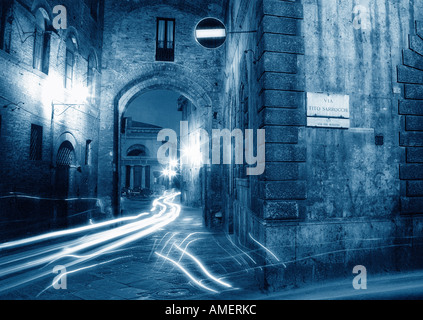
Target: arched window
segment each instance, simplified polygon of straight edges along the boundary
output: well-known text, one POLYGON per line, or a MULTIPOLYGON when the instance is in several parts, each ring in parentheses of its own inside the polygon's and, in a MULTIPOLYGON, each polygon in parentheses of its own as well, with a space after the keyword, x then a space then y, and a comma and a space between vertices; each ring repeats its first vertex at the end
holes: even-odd
POLYGON ((90 54, 88 61, 87 83, 89 97, 91 101, 91 102, 95 102, 96 88, 96 84, 97 62, 96 58, 94 54, 90 54))
POLYGON ((100 1, 98 0, 90 0, 89 5, 90 3, 90 13, 92 17, 95 21, 97 21, 100 13, 100 1))
POLYGON ((67 38, 66 41, 66 47, 65 68, 65 75, 64 82, 65 88, 72 88, 74 80, 75 57, 78 48, 77 37, 72 33, 70 33, 67 38))
POLYGON ((49 23, 50 23, 48 14, 43 8, 39 8, 36 12, 35 16, 36 20, 35 35, 34 47, 33 62, 33 67, 38 70, 48 75, 49 67, 50 45, 50 33, 47 31, 49 23))
POLYGON ((11 37, 13 17, 12 8, 13 0, 2 0, 0 3, 0 49, 10 53, 11 37))
POLYGON ((75 164, 75 154, 73 145, 68 141, 66 141, 61 144, 57 154, 56 165, 59 166, 66 166, 68 167, 75 164))
POLYGON ((148 152, 147 148, 143 145, 134 145, 128 149, 127 154, 128 157, 146 157, 148 156, 148 152))

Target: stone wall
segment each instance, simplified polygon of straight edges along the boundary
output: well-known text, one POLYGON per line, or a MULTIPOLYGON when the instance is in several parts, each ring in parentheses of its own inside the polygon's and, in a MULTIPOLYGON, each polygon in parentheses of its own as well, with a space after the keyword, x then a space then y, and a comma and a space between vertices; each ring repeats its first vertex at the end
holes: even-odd
MULTIPOLYGON (((165 89, 177 92, 189 99, 198 109, 196 120, 202 124, 204 129, 211 133, 213 113, 220 111, 223 88, 222 79, 224 61, 223 50, 208 50, 199 45, 194 38, 194 31, 197 24, 202 19, 209 16, 222 18, 223 13, 222 0, 196 2, 176 1, 110 1, 106 1, 103 60, 103 77, 101 119, 100 173, 99 190, 101 196, 114 210, 120 206, 116 188, 119 184, 119 143, 118 139, 120 120, 129 102, 134 98, 150 90, 165 89), (175 19, 175 62, 155 61, 157 17, 175 19)), ((212 190, 219 190, 218 186, 208 188, 211 197, 215 199, 213 203, 219 205, 220 193, 212 190)), ((203 206, 207 215, 209 214, 208 203, 204 200, 203 206)))
POLYGON ((257 274, 265 288, 273 289, 331 278, 350 276, 355 265, 365 265, 371 273, 412 268, 420 264, 417 252, 421 251, 421 216, 414 214, 421 211, 419 164, 419 148, 421 141, 419 134, 419 71, 404 66, 415 68, 419 58, 407 51, 417 51, 421 40, 414 32, 415 21, 422 15, 421 5, 388 1, 383 3, 350 1, 286 1, 264 0, 256 2, 231 1, 227 13, 226 21, 232 28, 257 32, 235 35, 229 39, 227 50, 229 59, 226 66, 227 114, 236 116, 244 102, 240 88, 247 82, 249 90, 249 127, 266 129, 266 172, 260 178, 237 176, 236 166, 225 172, 227 198, 225 202, 226 231, 233 231, 240 245, 255 251, 256 264, 264 263, 269 266, 257 274), (349 95, 350 99, 350 129, 307 128, 305 92, 349 95), (368 9, 369 28, 355 28, 358 11, 354 12, 355 5, 361 5, 368 9), (270 249, 275 256, 261 249, 256 241, 270 249), (246 51, 250 56, 245 61, 246 51))
MULTIPOLYGON (((24 232, 36 233, 54 226, 56 217, 54 213, 54 203, 51 199, 56 198, 55 181, 56 156, 61 143, 71 139, 75 152, 74 183, 68 196, 78 198, 95 198, 88 204, 82 200, 74 202, 70 214, 82 213, 79 218, 88 216, 89 210, 96 208, 97 165, 98 136, 99 124, 98 120, 99 112, 96 103, 68 106, 80 102, 77 94, 63 87, 66 49, 65 40, 70 29, 77 35, 79 48, 76 57, 74 83, 83 87, 87 85, 88 55, 93 54, 101 57, 101 20, 95 22, 91 17, 88 7, 84 1, 13 1, 10 52, 0 51, 0 113, 1 117, 0 154, 0 213, 3 231, 15 230, 11 236, 20 236, 19 229, 25 220, 24 232), (43 8, 48 15, 51 23, 53 17, 52 8, 58 4, 68 7, 68 29, 51 32, 48 75, 33 68, 35 17, 36 8, 43 8), (43 130, 41 160, 29 160, 30 148, 31 124, 42 126, 43 130), (89 166, 85 164, 86 140, 92 140, 92 162, 89 166), (44 199, 33 199, 14 197, 9 197, 11 192, 28 196, 40 197, 44 199), (78 172, 75 167, 81 167, 78 172)), ((97 73, 97 92, 100 87, 100 77, 97 73)))
POLYGON ((408 48, 404 49, 401 63, 398 67, 398 82, 401 84, 402 94, 398 101, 401 127, 400 136, 401 157, 400 164, 401 194, 401 213, 410 214, 423 213, 423 176, 422 172, 423 154, 423 139, 422 130, 423 116, 421 99, 423 99, 422 90, 423 61, 421 56, 423 53, 423 26, 421 21, 416 21, 415 29, 410 30, 409 42, 408 48))

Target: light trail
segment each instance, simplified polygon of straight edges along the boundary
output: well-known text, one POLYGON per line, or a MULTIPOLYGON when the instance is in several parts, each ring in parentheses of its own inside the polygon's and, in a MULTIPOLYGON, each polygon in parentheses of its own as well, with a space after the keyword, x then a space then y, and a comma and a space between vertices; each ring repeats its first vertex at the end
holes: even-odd
MULTIPOLYGON (((249 237, 257 244, 261 247, 267 252, 271 255, 276 259, 276 261, 280 262, 280 260, 273 252, 263 245, 252 236, 250 232, 249 234, 249 237)), ((287 267, 284 264, 285 268, 287 267)))
MULTIPOLYGON (((257 265, 257 263, 252 257, 239 247, 232 241, 228 235, 227 238, 231 243, 231 244, 239 250, 250 259, 253 263, 257 265)), ((247 265, 249 264, 247 263, 246 263, 247 265)))
POLYGON ((182 246, 183 242, 184 244, 186 240, 187 241, 191 236, 199 234, 210 234, 206 232, 195 232, 190 234, 178 245, 181 246, 182 246))
POLYGON ((204 285, 191 274, 179 263, 175 261, 168 257, 164 256, 157 252, 155 252, 155 254, 164 259, 172 263, 184 273, 188 276, 189 280, 190 279, 196 284, 206 290, 217 294, 218 292, 204 285))
POLYGON ((186 255, 194 261, 206 275, 208 277, 212 280, 220 284, 225 287, 229 288, 233 288, 232 287, 231 285, 227 283, 222 281, 211 274, 199 260, 187 251, 185 250, 180 248, 179 246, 175 245, 176 248, 184 254, 182 255, 186 255))
MULTIPOLYGON (((68 268, 101 256, 107 253, 115 252, 120 248, 145 237, 159 230, 174 221, 179 217, 181 210, 180 206, 172 202, 180 193, 167 194, 155 200, 153 204, 153 212, 159 205, 162 209, 156 215, 109 230, 97 233, 72 241, 65 243, 54 245, 41 250, 34 250, 28 253, 24 252, 13 256, 12 260, 7 257, 2 258, 9 260, 0 264, 1 265, 10 265, 9 267, 0 269, 0 277, 8 276, 7 281, 2 281, 1 292, 31 281, 50 275, 52 272, 42 272, 33 269, 44 264, 49 264, 60 259, 72 259, 74 260, 63 265, 68 268), (28 270, 26 274, 10 278, 10 275, 28 270), (100 247, 84 254, 81 252, 88 249, 98 247, 100 247), (28 260, 16 265, 12 263, 22 260, 28 260), (41 256, 40 258, 33 260, 32 257, 41 256), (42 256, 49 252, 48 256, 42 256), (52 253, 57 250, 60 252, 52 253)), ((46 235, 31 238, 8 244, 9 248, 27 244, 43 240, 47 238, 52 239, 64 234, 51 233, 46 235)), ((140 216, 117 219, 120 221, 130 221, 135 219, 139 219, 140 216)), ((82 232, 80 228, 64 231, 74 233, 82 232)), ((116 220, 106 222, 109 224, 115 224, 116 220)), ((97 229, 99 225, 95 225, 97 229)))
MULTIPOLYGON (((184 247, 185 252, 191 244, 197 241, 204 240, 201 238, 197 239, 192 240, 186 244, 185 249, 184 247)), ((183 252, 178 262, 180 262, 183 258, 184 255, 183 252)), ((175 243, 174 245, 176 246, 175 243)))
POLYGON ((106 264, 119 260, 130 257, 132 256, 127 256, 125 257, 121 257, 117 258, 104 262, 92 265, 86 267, 82 267, 78 269, 71 271, 62 273, 57 279, 53 280, 53 283, 42 291, 36 296, 37 298, 43 294, 43 293, 63 279, 63 277, 67 277, 68 275, 72 274, 85 270, 90 269, 106 264))
MULTIPOLYGON (((237 259, 236 259, 235 255, 232 254, 216 241, 216 243, 221 249, 227 253, 229 257, 228 259, 232 259, 236 261, 238 264, 238 265, 242 266, 243 264, 237 259)), ((241 258, 246 265, 248 265, 248 264, 241 256, 241 258)))
MULTIPOLYGON (((90 254, 88 255, 68 255, 60 257, 57 259, 52 261, 42 268, 46 268, 50 265, 61 259, 67 258, 80 259, 85 259, 89 260, 91 258, 98 257, 102 255, 90 254)), ((121 252, 128 250, 126 249, 121 249, 119 250, 118 250, 107 252, 109 254, 121 252)))
POLYGON ((25 195, 23 194, 16 194, 11 192, 8 196, 4 196, 0 197, 0 199, 17 198, 31 199, 38 200, 60 201, 66 201, 85 200, 99 200, 96 198, 70 198, 66 199, 52 198, 41 197, 25 195))
POLYGON ((179 233, 173 233, 171 237, 166 241, 160 252, 162 254, 164 250, 172 239, 179 233))
MULTIPOLYGON (((0 277, 8 275, 12 273, 23 271, 26 269, 35 267, 43 264, 48 263, 53 260, 57 260, 65 256, 71 255, 75 253, 117 238, 127 235, 136 231, 142 228, 158 222, 158 219, 146 219, 143 221, 137 222, 110 230, 99 233, 92 236, 92 240, 83 239, 76 241, 73 247, 64 248, 61 252, 53 254, 49 256, 42 257, 42 258, 24 263, 18 266, 12 266, 6 269, 0 270, 0 277)), ((43 252, 39 253, 42 254, 43 252)))
MULTIPOLYGON (((150 214, 151 213, 142 213, 136 216, 125 217, 107 221, 105 222, 95 224, 91 224, 87 226, 75 228, 71 229, 48 233, 41 235, 21 240, 18 240, 1 244, 0 245, 0 249, 8 249, 26 245, 32 244, 43 241, 50 240, 61 237, 65 236, 72 235, 101 228, 115 224, 131 221, 137 220, 141 218, 150 214)), ((159 205, 165 208, 165 206, 161 205, 159 201, 165 198, 165 195, 154 201, 153 206, 152 212, 156 210, 157 206, 159 205)))

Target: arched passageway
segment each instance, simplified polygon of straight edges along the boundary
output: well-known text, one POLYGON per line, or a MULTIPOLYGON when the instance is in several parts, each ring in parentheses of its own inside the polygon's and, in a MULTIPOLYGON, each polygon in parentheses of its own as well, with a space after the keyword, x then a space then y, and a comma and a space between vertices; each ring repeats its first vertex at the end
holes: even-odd
MULTIPOLYGON (((203 129, 211 132, 213 113, 213 105, 215 90, 211 84, 200 76, 181 66, 156 64, 147 67, 142 76, 126 85, 115 98, 114 131, 114 149, 113 156, 115 165, 113 189, 115 214, 121 214, 121 203, 122 189, 128 189, 128 187, 147 187, 147 181, 152 189, 154 184, 161 185, 162 171, 158 166, 155 170, 147 162, 156 156, 157 148, 146 145, 146 141, 133 141, 133 144, 123 146, 122 136, 127 133, 128 119, 128 112, 133 104, 145 96, 152 95, 156 92, 171 92, 178 98, 175 107, 175 111, 182 113, 175 123, 182 120, 190 122, 190 130, 203 129), (149 154, 139 153, 137 159, 131 159, 131 153, 127 149, 135 144, 145 145, 149 151, 149 154), (138 169, 132 168, 127 165, 130 160, 141 161, 138 169)), ((207 167, 203 170, 198 170, 196 178, 201 180, 202 189, 194 188, 192 184, 200 185, 200 180, 193 181, 192 175, 188 175, 191 186, 184 185, 184 181, 176 180, 176 186, 178 187, 198 190, 200 199, 195 204, 207 208, 207 185, 209 181, 207 175, 207 167)), ((145 131, 150 134, 150 141, 157 137, 158 132, 167 126, 142 121, 142 118, 134 121, 143 126, 147 126, 137 131, 145 131)), ((179 132, 179 124, 175 124, 171 129, 179 132)), ((175 118, 165 112, 163 119, 175 118)), ((175 186, 170 184, 165 187, 175 186)), ((180 177, 184 176, 181 172, 180 177)), ((191 193, 187 190, 187 194, 191 193)))

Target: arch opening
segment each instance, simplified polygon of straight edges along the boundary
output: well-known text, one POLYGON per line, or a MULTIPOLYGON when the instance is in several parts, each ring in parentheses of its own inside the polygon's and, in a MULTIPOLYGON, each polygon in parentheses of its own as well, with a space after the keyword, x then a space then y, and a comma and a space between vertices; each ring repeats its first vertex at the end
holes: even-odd
MULTIPOLYGON (((192 73, 192 71, 182 66, 164 63, 144 64, 142 75, 126 85, 115 95, 114 104, 114 143, 113 152, 109 152, 113 159, 113 192, 112 205, 116 217, 121 215, 124 210, 123 205, 127 191, 131 186, 131 168, 124 163, 127 149, 122 148, 122 136, 125 135, 130 107, 133 103, 149 95, 153 95, 164 91, 173 93, 174 97, 178 97, 178 106, 187 111, 190 107, 191 113, 184 115, 184 111, 176 111, 183 114, 178 121, 187 121, 190 125, 190 129, 202 129, 211 133, 212 123, 212 106, 217 100, 216 87, 201 75, 192 73)), ((195 173, 191 171, 191 175, 196 178, 187 180, 183 177, 177 186, 182 191, 182 201, 189 206, 189 199, 183 194, 195 194, 189 190, 198 191, 199 200, 195 202, 196 206, 205 208, 206 195, 207 191, 205 187, 208 182, 208 171, 204 167, 195 169, 195 173), (183 184, 189 180, 189 186, 183 184)), ((154 171, 150 166, 150 189, 155 181, 159 183, 163 176, 163 167, 154 171)), ((170 125, 153 124, 149 131, 158 133, 162 128, 170 125), (158 132, 156 127, 162 127, 158 132)), ((152 148, 148 157, 156 157, 156 150, 152 148)), ((179 125, 171 126, 179 136, 179 125)), ((144 170, 144 179, 141 183, 145 186, 145 167, 144 170)), ((170 118, 168 113, 162 118, 170 118)), ((135 183, 133 178, 133 187, 135 183)))

